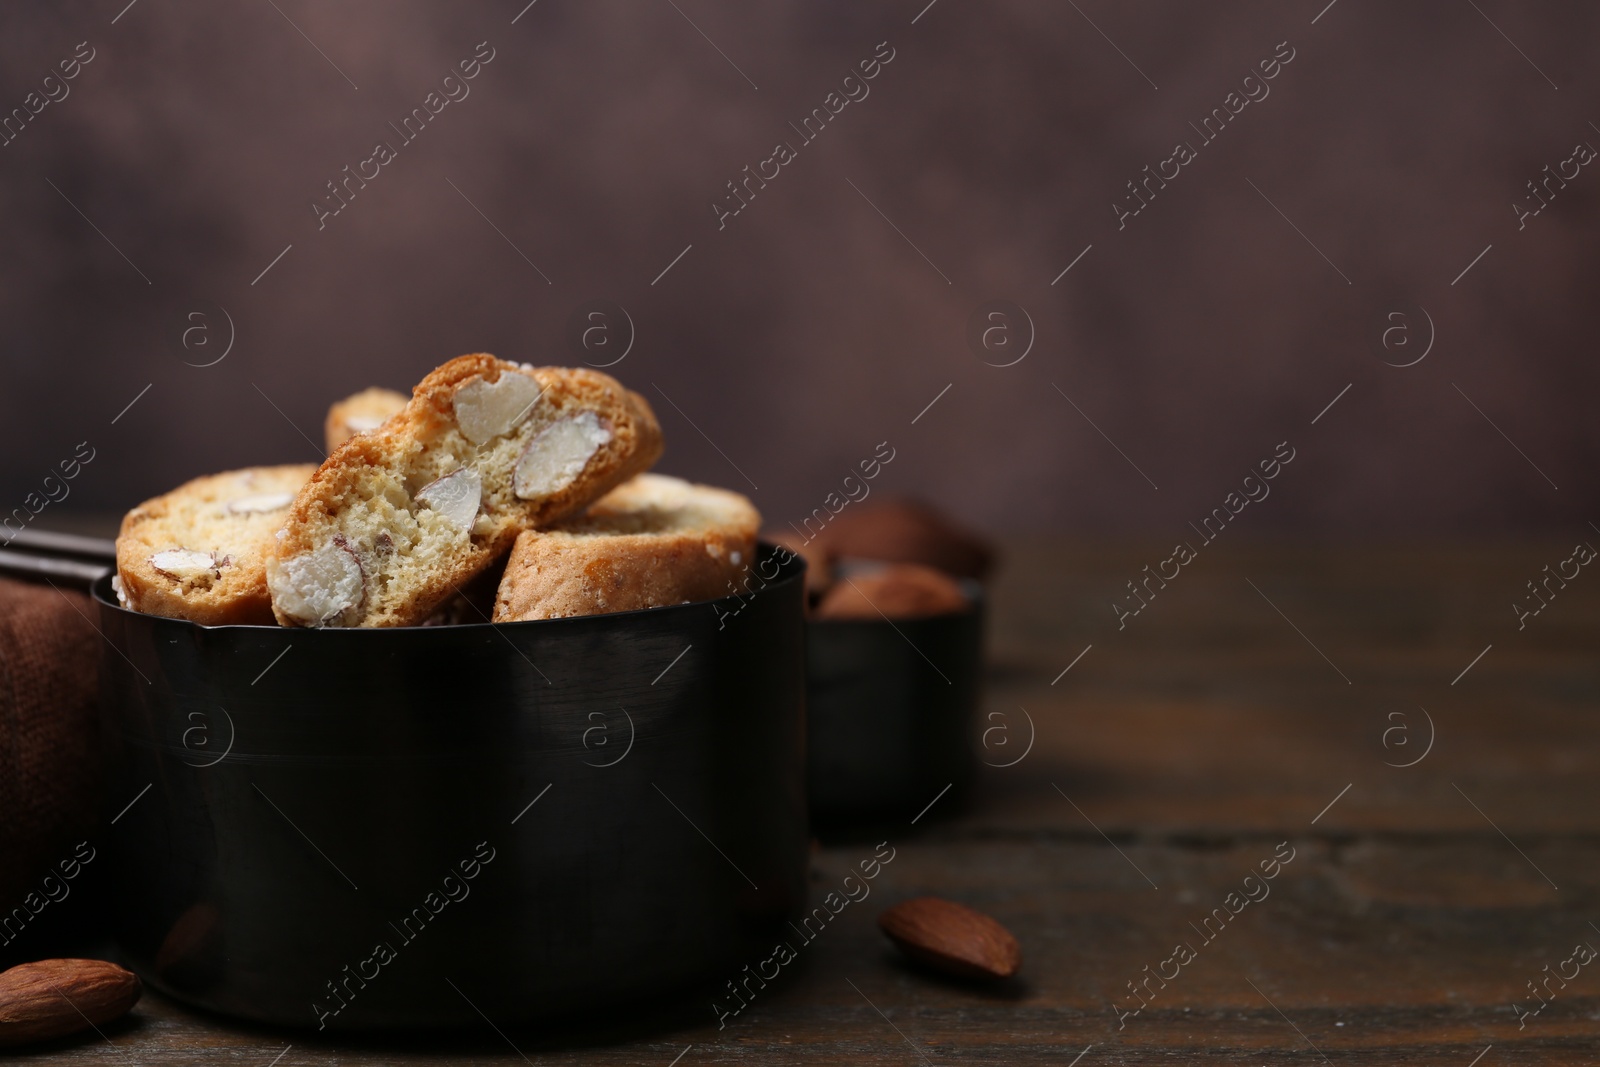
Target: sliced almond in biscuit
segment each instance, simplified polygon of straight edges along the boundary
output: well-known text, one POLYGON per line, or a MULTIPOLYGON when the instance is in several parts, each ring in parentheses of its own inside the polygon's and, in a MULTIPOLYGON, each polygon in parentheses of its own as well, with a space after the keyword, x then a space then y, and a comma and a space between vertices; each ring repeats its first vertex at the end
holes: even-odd
POLYGON ((463 529, 471 529, 477 516, 482 496, 482 479, 476 472, 468 468, 458 469, 432 482, 416 493, 416 501, 439 513, 452 524, 463 529))
POLYGON ((514 491, 519 498, 527 499, 559 491, 574 481, 597 451, 611 440, 611 430, 592 412, 585 411, 574 417, 551 424, 532 439, 519 457, 515 470, 514 491))
POLYGON ((294 492, 280 492, 253 494, 231 500, 227 505, 227 511, 234 514, 245 514, 269 512, 286 508, 294 499, 294 492))
POLYGON ((336 621, 347 612, 360 605, 365 595, 365 578, 359 558, 342 535, 335 535, 331 540, 312 551, 285 559, 272 558, 267 561, 267 571, 275 608, 304 625, 318 625, 336 621))
POLYGON ((173 549, 155 553, 149 559, 150 566, 168 576, 183 581, 194 579, 210 574, 215 575, 218 564, 214 553, 187 549, 173 549))
POLYGON ((456 390, 453 403, 456 419, 463 435, 475 444, 483 444, 513 429, 527 417, 543 393, 539 382, 527 374, 502 374, 494 383, 481 378, 467 381, 456 390))

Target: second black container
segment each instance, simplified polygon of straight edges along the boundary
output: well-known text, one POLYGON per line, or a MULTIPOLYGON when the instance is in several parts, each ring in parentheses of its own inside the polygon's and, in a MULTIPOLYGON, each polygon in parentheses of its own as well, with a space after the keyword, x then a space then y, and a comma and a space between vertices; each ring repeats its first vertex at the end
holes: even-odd
POLYGON ((940 803, 953 809, 965 798, 976 772, 974 737, 982 674, 983 598, 978 582, 962 582, 970 603, 965 611, 926 618, 842 620, 812 619, 807 623, 808 735, 808 786, 812 815, 822 825, 916 817, 947 786, 940 803))

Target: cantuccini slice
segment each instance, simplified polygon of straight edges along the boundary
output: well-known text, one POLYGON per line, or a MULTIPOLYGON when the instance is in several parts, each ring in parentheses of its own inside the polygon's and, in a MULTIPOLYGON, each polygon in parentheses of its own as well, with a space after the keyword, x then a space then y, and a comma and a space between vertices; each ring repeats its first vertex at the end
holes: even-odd
POLYGON ((327 449, 330 453, 355 435, 375 429, 403 409, 408 399, 404 394, 389 389, 373 387, 364 390, 331 405, 325 420, 325 440, 327 449))
POLYGON ((309 626, 399 626, 420 623, 461 586, 507 552, 521 531, 552 523, 577 512, 626 479, 647 469, 662 452, 661 431, 647 402, 609 376, 585 369, 533 368, 478 354, 459 357, 436 369, 417 386, 404 408, 377 428, 354 436, 330 455, 295 499, 266 569, 274 614, 282 624, 309 626))
POLYGON ((275 547, 275 532, 282 526, 294 497, 316 469, 312 464, 251 468, 198 478, 136 507, 124 518, 116 544, 118 583, 122 600, 135 611, 207 624, 274 624, 266 578, 266 560, 275 547))
POLYGON ((494 616, 496 622, 553 618, 634 610, 713 599, 735 593, 754 558, 760 515, 750 502, 740 494, 646 473, 628 481, 592 505, 586 513, 547 529, 526 532, 518 536, 499 587, 494 616))

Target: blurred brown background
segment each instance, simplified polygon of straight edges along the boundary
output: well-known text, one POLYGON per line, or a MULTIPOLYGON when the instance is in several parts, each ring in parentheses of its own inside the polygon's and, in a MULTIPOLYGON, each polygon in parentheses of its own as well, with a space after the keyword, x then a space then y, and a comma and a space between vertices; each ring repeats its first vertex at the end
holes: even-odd
POLYGON ((86 439, 95 456, 37 525, 79 510, 121 511, 192 476, 236 466, 311 459, 327 402, 372 383, 406 388, 443 359, 474 349, 533 363, 575 363, 568 320, 594 299, 625 307, 637 339, 614 373, 652 400, 669 436, 663 470, 747 490, 775 525, 804 516, 885 439, 897 452, 873 489, 924 494, 992 531, 1183 533, 1285 439, 1298 456, 1242 520, 1254 532, 1367 535, 1588 528, 1595 480, 1596 167, 1583 167, 1521 231, 1511 205, 1583 140, 1599 147, 1595 8, 1575 3, 1146 3, 728 3, 715 0, 473 0, 463 4, 101 1, 7 7, 0 15, 0 109, 18 108, 85 41, 94 57, 0 152, 3 460, 0 511, 17 507, 86 439), (967 343, 969 318, 990 299, 1025 307, 1037 338, 1021 363, 990 367, 967 343), (791 130, 885 40, 894 57, 811 145, 791 130), (1283 42, 1295 57, 1210 145, 1192 129, 1283 42), (494 57, 410 145, 393 130, 482 41, 494 57), (310 204, 383 140, 398 154, 320 231, 310 204), (1120 231, 1111 206, 1184 139, 1199 155, 1120 231), (786 139, 797 157, 721 230, 711 204, 786 139))

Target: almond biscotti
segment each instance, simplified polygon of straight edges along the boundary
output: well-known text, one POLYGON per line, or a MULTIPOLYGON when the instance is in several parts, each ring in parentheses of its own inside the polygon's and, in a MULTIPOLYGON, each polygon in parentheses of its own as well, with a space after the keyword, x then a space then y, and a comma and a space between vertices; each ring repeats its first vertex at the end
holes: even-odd
POLYGON ((118 583, 126 606, 144 613, 189 620, 206 625, 275 623, 266 582, 266 562, 295 495, 317 469, 312 464, 249 468, 200 478, 137 506, 124 518, 116 544, 118 583))
POLYGON ((368 388, 333 404, 326 415, 324 428, 326 447, 330 453, 353 436, 376 428, 403 409, 408 399, 404 394, 384 388, 368 388))
POLYGON ((495 622, 553 618, 634 610, 718 598, 736 590, 754 556, 761 515, 743 495, 646 473, 623 484, 593 504, 585 514, 547 529, 524 532, 517 538, 499 588, 494 614, 495 622))
POLYGON ((573 515, 626 479, 647 469, 663 450, 659 426, 647 402, 607 375, 586 369, 534 368, 480 354, 457 357, 426 376, 400 414, 339 446, 298 494, 266 568, 274 615, 286 626, 400 626, 420 623, 463 584, 507 552, 520 532, 573 515))

